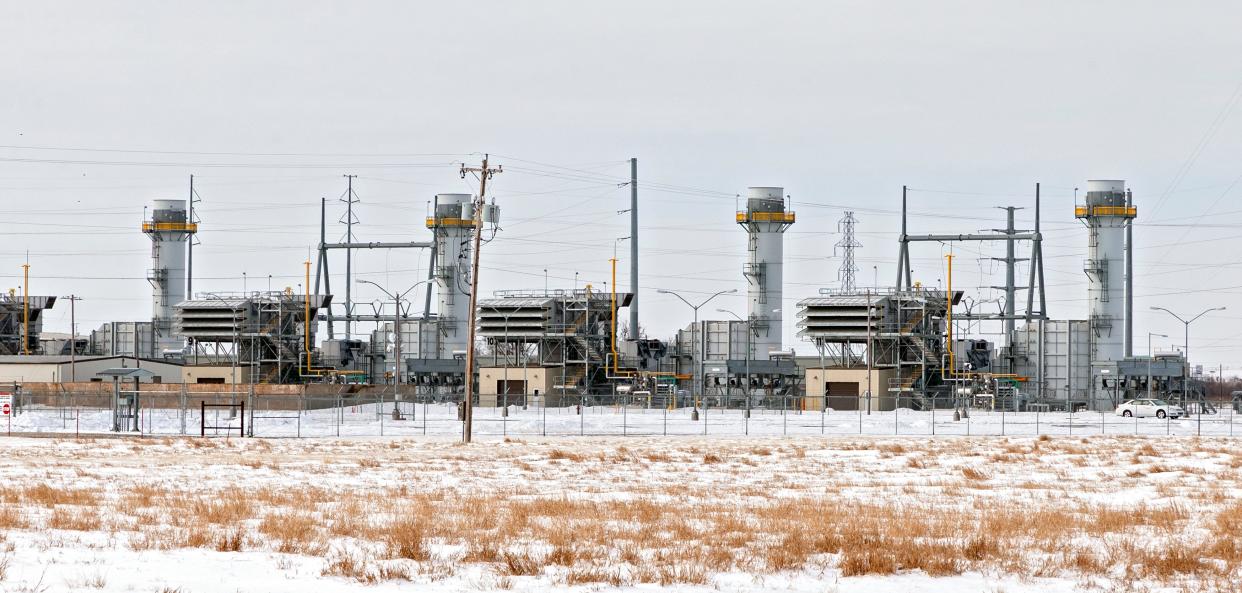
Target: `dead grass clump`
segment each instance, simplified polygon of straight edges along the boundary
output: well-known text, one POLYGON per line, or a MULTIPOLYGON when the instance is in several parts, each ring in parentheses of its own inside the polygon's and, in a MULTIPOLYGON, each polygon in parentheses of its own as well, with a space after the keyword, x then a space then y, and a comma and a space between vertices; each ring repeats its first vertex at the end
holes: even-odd
POLYGON ((20 529, 26 529, 29 525, 26 516, 20 506, 14 505, 4 505, 0 510, 0 534, 7 530, 20 529))
POLYGON ((47 527, 51 529, 78 531, 94 531, 99 529, 101 521, 97 512, 93 509, 84 510, 79 508, 56 507, 47 522, 47 527))
POLYGON ((580 454, 562 450, 563 449, 552 449, 547 456, 551 460, 566 460, 576 462, 580 462, 585 460, 586 456, 580 454))
POLYGON ((622 586, 625 582, 619 573, 615 571, 610 571, 598 566, 578 566, 566 571, 563 577, 565 584, 572 586, 577 585, 591 585, 601 583, 606 583, 613 586, 622 586))
POLYGON ((723 459, 718 455, 714 453, 706 453, 703 458, 703 462, 706 464, 714 464, 723 462, 723 459))
POLYGON ((212 500, 201 498, 194 498, 190 504, 190 510, 196 517, 197 521, 215 524, 231 524, 251 518, 252 506, 246 494, 242 491, 234 489, 219 494, 212 500))
POLYGON ((421 522, 410 519, 402 519, 387 525, 384 531, 386 545, 388 552, 392 557, 420 561, 424 561, 430 559, 430 552, 428 547, 424 528, 421 522))
POLYGON ((327 559, 324 567, 321 571, 321 576, 338 576, 364 583, 374 582, 374 577, 369 570, 369 561, 363 554, 356 555, 342 549, 333 551, 327 559))
POLYGON ((540 574, 544 563, 542 558, 535 554, 527 547, 520 550, 507 550, 501 553, 501 567, 500 574, 504 576, 536 576, 540 574))
POLYGON ((797 530, 782 537, 776 544, 764 547, 764 564, 770 571, 790 571, 802 568, 806 563, 808 558, 812 552, 812 547, 810 542, 801 531, 797 530))
POLYGON ((990 479, 990 477, 987 473, 970 467, 966 467, 961 470, 962 475, 969 480, 981 481, 990 479))
POLYGON ((96 500, 100 493, 92 490, 75 488, 62 488, 54 487, 45 483, 40 483, 35 485, 24 488, 20 499, 10 502, 21 502, 29 504, 36 504, 50 508, 56 505, 71 505, 88 506, 96 504, 96 500))
POLYGON ((215 541, 215 550, 221 552, 239 552, 242 550, 246 534, 245 528, 241 526, 236 527, 236 528, 219 533, 215 541))
POLYGON ((838 565, 843 577, 870 575, 887 575, 896 574, 898 567, 894 555, 885 550, 880 550, 872 546, 844 549, 838 565))
POLYGON ((277 551, 283 553, 315 555, 322 554, 326 546, 324 539, 318 528, 318 521, 312 516, 306 513, 291 511, 283 511, 266 515, 258 525, 258 532, 275 540, 277 551))
POLYGON ((1132 558, 1138 575, 1149 578, 1166 578, 1170 575, 1181 575, 1204 576, 1219 575, 1224 571, 1222 566, 1206 559, 1203 548, 1181 541, 1173 541, 1153 549, 1138 549, 1132 558))
POLYGON ((380 461, 376 459, 368 457, 363 457, 358 460, 359 465, 364 468, 373 469, 381 467, 380 461))
POLYGON ((1235 501, 1217 513, 1215 520, 1217 525, 1222 532, 1229 533, 1242 533, 1242 501, 1235 501))

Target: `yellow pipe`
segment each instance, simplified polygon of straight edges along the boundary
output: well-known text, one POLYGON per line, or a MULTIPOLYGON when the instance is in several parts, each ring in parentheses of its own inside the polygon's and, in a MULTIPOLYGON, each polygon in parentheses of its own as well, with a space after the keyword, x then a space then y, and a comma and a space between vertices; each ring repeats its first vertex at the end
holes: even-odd
MULTIPOLYGON (((956 370, 953 343, 952 306, 953 306, 952 277, 952 263, 953 255, 950 253, 945 256, 947 261, 947 287, 946 297, 947 343, 948 349, 949 367, 948 371, 950 376, 957 376, 956 370)), ((942 379, 945 379, 945 370, 942 366, 942 379)))
POLYGON ((336 369, 324 368, 314 368, 312 365, 312 358, 310 336, 311 326, 312 322, 311 317, 310 294, 309 290, 310 284, 310 268, 311 262, 307 259, 304 263, 305 267, 305 280, 306 284, 305 297, 305 303, 304 348, 306 352, 306 365, 304 375, 320 376, 323 375, 357 375, 366 374, 362 371, 341 371, 336 369))
POLYGON ((30 265, 27 263, 22 265, 24 271, 23 292, 23 354, 29 355, 29 271, 30 265))
POLYGON ((306 368, 309 372, 312 366, 311 362, 310 335, 310 271, 311 261, 308 259, 304 262, 305 266, 305 293, 304 342, 304 347, 306 354, 306 368))

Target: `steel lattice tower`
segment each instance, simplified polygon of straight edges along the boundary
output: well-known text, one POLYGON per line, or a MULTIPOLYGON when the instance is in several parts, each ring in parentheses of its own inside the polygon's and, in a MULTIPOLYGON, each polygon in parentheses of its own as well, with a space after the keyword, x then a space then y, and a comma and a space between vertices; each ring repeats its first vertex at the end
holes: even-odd
POLYGON ((856 276, 858 269, 855 263, 855 248, 863 246, 855 239, 855 227, 857 220, 854 216, 853 211, 846 211, 844 216, 838 223, 838 232, 844 236, 835 245, 838 255, 842 255, 842 262, 838 272, 838 278, 841 283, 844 292, 853 293, 857 291, 856 282, 856 276))

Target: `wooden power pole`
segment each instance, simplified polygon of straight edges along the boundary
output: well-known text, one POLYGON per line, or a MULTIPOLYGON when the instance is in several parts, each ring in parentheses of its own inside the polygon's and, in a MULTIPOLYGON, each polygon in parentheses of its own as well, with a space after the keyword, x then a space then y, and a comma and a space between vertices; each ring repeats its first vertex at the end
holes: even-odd
POLYGON ((469 173, 477 174, 480 182, 480 188, 473 207, 473 232, 472 268, 470 280, 470 291, 467 335, 468 339, 466 354, 464 378, 465 387, 463 429, 463 443, 470 443, 472 439, 472 415, 474 388, 473 382, 475 355, 477 297, 480 285, 479 281, 481 236, 486 198, 487 180, 495 174, 502 171, 501 167, 489 168, 489 156, 485 154, 480 168, 461 166, 460 173, 463 178, 469 173))

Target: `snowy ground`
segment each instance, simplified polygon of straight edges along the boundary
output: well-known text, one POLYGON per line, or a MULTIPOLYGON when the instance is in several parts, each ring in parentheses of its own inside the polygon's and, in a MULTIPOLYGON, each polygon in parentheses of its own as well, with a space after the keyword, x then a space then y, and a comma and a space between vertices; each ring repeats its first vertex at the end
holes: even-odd
MULTIPOLYGON (((551 408, 510 406, 505 416, 500 408, 475 408, 475 435, 481 438, 588 435, 593 436, 804 436, 851 435, 901 436, 921 435, 996 436, 1049 435, 1059 436, 1116 435, 1242 436, 1242 423, 1228 407, 1217 413, 1178 419, 1126 418, 1109 412, 1047 413, 972 410, 966 418, 955 420, 952 410, 918 411, 908 409, 886 412, 752 410, 749 419, 743 410, 708 408, 695 421, 689 408, 669 410, 627 406, 587 406, 579 415, 577 407, 551 408)), ((400 403, 400 420, 393 420, 393 403, 357 405, 307 411, 251 409, 247 412, 247 433, 259 437, 456 436, 462 433, 455 404, 400 403)), ((111 410, 28 406, 15 416, 0 420, 0 429, 20 433, 100 434, 111 427, 111 410)), ((198 435, 201 427, 200 409, 148 408, 141 412, 140 429, 144 435, 198 435)), ((207 426, 231 426, 235 436, 241 422, 226 409, 208 409, 207 426)))
POLYGON ((441 436, 325 439, 1 439, 0 445, 0 590, 6 591, 531 591, 730 591, 853 592, 1238 591, 1242 576, 1242 454, 1227 437, 1142 438, 1098 435, 1067 437, 680 437, 540 437, 484 440, 468 447, 441 436))

